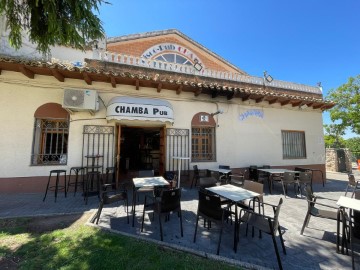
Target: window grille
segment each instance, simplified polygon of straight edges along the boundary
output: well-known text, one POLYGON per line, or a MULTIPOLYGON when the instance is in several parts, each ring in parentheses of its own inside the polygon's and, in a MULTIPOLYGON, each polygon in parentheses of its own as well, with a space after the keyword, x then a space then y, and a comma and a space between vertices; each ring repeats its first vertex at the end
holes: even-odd
POLYGON ((305 133, 301 131, 282 131, 283 158, 286 159, 293 159, 306 158, 306 148, 305 137, 305 133))
POLYGON ((34 131, 31 165, 48 165, 67 164, 68 142, 69 127, 69 123, 67 119, 43 119, 35 118, 34 131))
POLYGON ((215 161, 216 156, 215 153, 215 128, 213 127, 194 127, 193 125, 192 130, 192 161, 215 161))

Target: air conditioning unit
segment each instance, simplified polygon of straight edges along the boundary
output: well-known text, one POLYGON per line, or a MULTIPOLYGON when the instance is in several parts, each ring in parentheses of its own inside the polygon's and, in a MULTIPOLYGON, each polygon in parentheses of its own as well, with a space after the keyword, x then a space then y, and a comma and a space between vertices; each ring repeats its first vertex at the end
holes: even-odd
POLYGON ((70 112, 77 111, 89 111, 93 113, 99 109, 98 93, 94 90, 85 90, 69 89, 65 89, 64 92, 63 104, 62 107, 70 111, 70 112))

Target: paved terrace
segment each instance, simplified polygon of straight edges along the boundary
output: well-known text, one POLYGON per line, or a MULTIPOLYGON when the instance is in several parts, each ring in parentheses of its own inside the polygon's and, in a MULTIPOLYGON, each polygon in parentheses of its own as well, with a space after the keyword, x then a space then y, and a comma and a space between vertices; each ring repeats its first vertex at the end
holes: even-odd
MULTIPOLYGON (((277 269, 278 267, 271 236, 263 234, 262 239, 258 239, 258 232, 253 239, 250 232, 246 237, 244 225, 241 226, 240 240, 237 253, 232 250, 233 230, 234 225, 230 223, 226 224, 220 249, 220 256, 215 256, 219 230, 215 225, 209 230, 204 229, 202 220, 200 220, 197 237, 197 242, 193 244, 193 238, 196 218, 197 202, 197 189, 189 189, 185 182, 182 193, 182 206, 184 233, 184 238, 180 234, 179 220, 176 214, 171 215, 170 221, 164 223, 164 242, 160 242, 158 220, 150 221, 150 215, 146 215, 145 219, 144 232, 140 232, 142 209, 141 200, 136 212, 136 218, 134 227, 126 223, 126 213, 123 207, 105 207, 98 226, 112 231, 190 252, 203 256, 229 261, 231 263, 253 269, 277 269)), ((296 198, 292 189, 289 186, 289 197, 283 198, 281 184, 275 183, 273 195, 268 194, 267 186, 264 187, 266 194, 263 200, 268 203, 278 204, 280 197, 285 199, 280 214, 280 222, 286 247, 287 255, 283 255, 278 236, 277 241, 281 256, 284 269, 351 269, 351 256, 336 253, 336 222, 329 220, 311 217, 308 229, 306 228, 303 236, 299 235, 307 209, 307 201, 303 198, 296 198)), ((98 203, 97 197, 90 198, 88 205, 84 204, 83 199, 79 192, 75 197, 71 192, 66 199, 63 193, 59 194, 57 202, 55 204, 53 194, 49 193, 46 201, 42 202, 43 194, 30 194, 12 195, 0 194, 0 218, 79 213, 96 210, 98 203)), ((328 173, 325 187, 320 184, 314 184, 314 192, 319 195, 337 200, 345 191, 347 183, 347 175, 343 173, 328 173)), ((358 269, 360 260, 358 252, 355 256, 358 269)))

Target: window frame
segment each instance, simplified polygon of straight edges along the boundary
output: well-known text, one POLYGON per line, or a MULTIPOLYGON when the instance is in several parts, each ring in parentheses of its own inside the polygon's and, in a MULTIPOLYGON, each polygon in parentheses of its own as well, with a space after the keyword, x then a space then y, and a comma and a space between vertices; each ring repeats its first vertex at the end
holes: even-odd
POLYGON ((193 125, 191 128, 191 156, 192 162, 216 162, 216 131, 215 127, 211 126, 197 126, 193 125), (193 129, 199 129, 199 132, 195 133, 193 129), (204 129, 211 130, 211 132, 204 132, 204 129), (198 152, 194 153, 195 146, 197 146, 197 151, 198 152), (195 145, 194 140, 198 140, 195 145), (207 144, 203 141, 206 140, 207 144), (211 156, 211 158, 208 157, 211 156))
POLYGON ((307 157, 306 144, 306 136, 305 131, 291 130, 281 130, 282 146, 282 153, 283 159, 289 160, 292 159, 306 159, 307 157))

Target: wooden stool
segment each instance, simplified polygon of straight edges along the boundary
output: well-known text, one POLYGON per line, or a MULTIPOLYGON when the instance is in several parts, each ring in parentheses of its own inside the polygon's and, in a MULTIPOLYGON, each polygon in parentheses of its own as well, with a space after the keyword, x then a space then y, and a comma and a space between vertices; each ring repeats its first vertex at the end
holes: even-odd
POLYGON ((57 194, 58 190, 60 190, 64 189, 65 195, 65 197, 67 197, 66 182, 66 170, 51 170, 49 176, 46 190, 45 195, 43 199, 44 202, 47 195, 48 190, 54 190, 55 192, 55 203, 57 199, 57 194), (56 174, 56 179, 55 186, 49 186, 52 175, 52 174, 56 174), (59 185, 59 180, 61 172, 62 173, 64 173, 64 185, 59 185))

